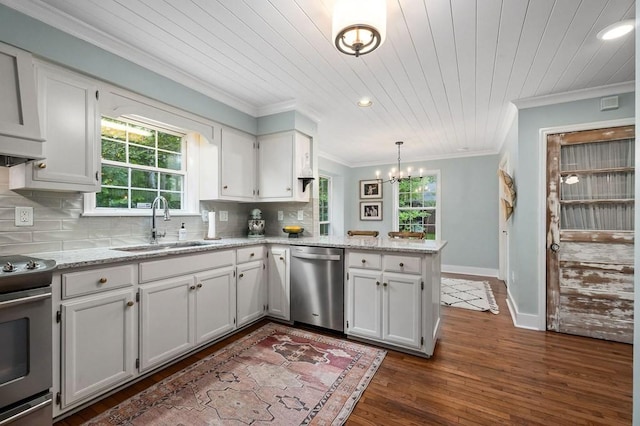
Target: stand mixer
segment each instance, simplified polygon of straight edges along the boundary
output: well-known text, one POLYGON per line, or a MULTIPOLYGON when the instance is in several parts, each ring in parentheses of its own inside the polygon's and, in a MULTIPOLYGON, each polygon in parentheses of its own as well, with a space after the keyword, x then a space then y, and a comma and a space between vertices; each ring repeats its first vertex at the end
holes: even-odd
POLYGON ((262 217, 262 213, 260 209, 252 209, 249 214, 248 227, 248 238, 260 238, 264 237, 265 227, 265 221, 262 217))

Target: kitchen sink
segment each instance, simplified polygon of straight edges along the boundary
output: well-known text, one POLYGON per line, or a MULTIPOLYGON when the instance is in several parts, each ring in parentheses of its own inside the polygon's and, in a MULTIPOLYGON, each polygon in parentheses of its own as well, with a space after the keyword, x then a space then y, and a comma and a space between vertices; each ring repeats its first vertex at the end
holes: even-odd
POLYGON ((113 248, 113 250, 129 252, 135 252, 139 253, 143 252, 162 251, 167 250, 203 246, 214 245, 216 244, 211 242, 195 241, 187 241, 183 242, 172 243, 158 244, 149 244, 137 246, 129 246, 123 247, 113 248))

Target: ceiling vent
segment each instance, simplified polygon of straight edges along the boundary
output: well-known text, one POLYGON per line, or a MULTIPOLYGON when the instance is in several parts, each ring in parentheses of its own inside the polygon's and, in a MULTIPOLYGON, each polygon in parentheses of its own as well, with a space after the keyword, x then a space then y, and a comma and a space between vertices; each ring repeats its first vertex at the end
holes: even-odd
POLYGON ((607 97, 601 98, 601 103, 600 107, 601 111, 617 109, 619 108, 618 96, 609 96, 611 97, 607 97))

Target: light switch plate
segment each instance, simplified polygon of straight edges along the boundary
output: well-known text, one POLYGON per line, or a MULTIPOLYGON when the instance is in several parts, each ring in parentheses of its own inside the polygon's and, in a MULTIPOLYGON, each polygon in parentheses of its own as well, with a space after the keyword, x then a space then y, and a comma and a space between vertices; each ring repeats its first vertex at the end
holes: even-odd
POLYGON ((283 221, 284 219, 283 211, 278 211, 277 215, 278 221, 283 221))
POLYGON ((15 226, 20 227, 29 226, 33 226, 33 207, 15 207, 15 226))
POLYGON ((221 222, 225 222, 228 221, 228 211, 220 211, 219 214, 219 219, 221 222))
POLYGON ((304 211, 302 210, 298 210, 297 219, 298 220, 302 221, 303 219, 304 221, 304 211))

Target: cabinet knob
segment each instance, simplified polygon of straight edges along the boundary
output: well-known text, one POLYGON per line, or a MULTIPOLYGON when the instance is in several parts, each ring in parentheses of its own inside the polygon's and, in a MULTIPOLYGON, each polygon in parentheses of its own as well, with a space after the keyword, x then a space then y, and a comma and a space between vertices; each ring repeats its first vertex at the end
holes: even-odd
POLYGON ((197 286, 197 288, 202 288, 203 286, 203 284, 202 283, 198 283, 197 286))
POLYGON ((400 262, 399 265, 401 268, 404 267, 404 263, 402 262, 400 262))
POLYGON ((102 284, 107 283, 108 279, 106 277, 102 277, 99 279, 99 283, 102 284))
POLYGON ((128 307, 130 307, 134 306, 135 302, 131 301, 128 301, 127 304, 128 307))
POLYGON ((254 257, 255 255, 255 253, 251 253, 250 256, 250 257, 254 257))
POLYGON ((38 168, 43 169, 45 169, 47 167, 45 162, 41 162, 39 163, 38 164, 38 168))
POLYGON ((191 287, 190 285, 190 290, 195 290, 196 288, 196 286, 192 285, 191 287))
POLYGON ((367 260, 363 259, 361 261, 363 264, 367 262, 365 261, 367 260))
POLYGON ((278 258, 283 261, 286 259, 283 257, 278 258))
POLYGON ((228 189, 228 187, 229 186, 225 185, 224 184, 223 189, 228 189))
POLYGON ((241 278, 245 275, 242 273, 240 275, 239 273, 239 278, 241 278))
POLYGON ((291 191, 291 189, 292 188, 288 187, 287 186, 286 191, 291 191))
POLYGON ((379 286, 380 284, 379 280, 378 282, 377 280, 376 285, 379 286))
POLYGON ((383 286, 386 287, 387 285, 386 281, 385 283, 384 281, 383 286))

